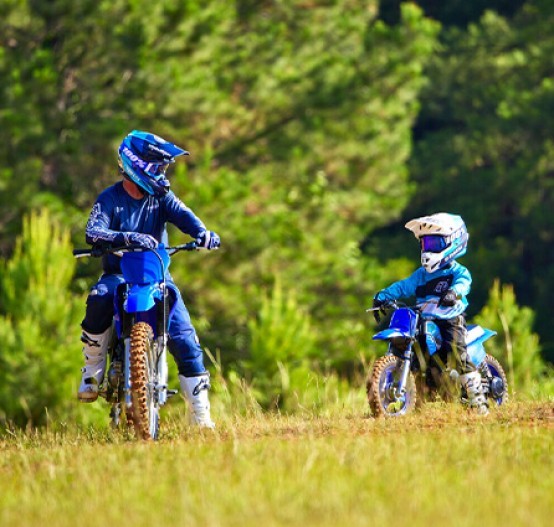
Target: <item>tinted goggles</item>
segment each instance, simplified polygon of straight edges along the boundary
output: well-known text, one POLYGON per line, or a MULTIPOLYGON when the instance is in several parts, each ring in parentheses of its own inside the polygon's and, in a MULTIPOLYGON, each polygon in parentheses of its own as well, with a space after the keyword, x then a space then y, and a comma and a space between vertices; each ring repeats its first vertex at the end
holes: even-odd
POLYGON ((154 177, 159 176, 164 176, 168 167, 168 164, 159 164, 149 163, 144 169, 145 172, 154 177))
POLYGON ((444 250, 448 245, 444 236, 436 235, 425 235, 420 238, 422 252, 427 252, 438 253, 444 250))

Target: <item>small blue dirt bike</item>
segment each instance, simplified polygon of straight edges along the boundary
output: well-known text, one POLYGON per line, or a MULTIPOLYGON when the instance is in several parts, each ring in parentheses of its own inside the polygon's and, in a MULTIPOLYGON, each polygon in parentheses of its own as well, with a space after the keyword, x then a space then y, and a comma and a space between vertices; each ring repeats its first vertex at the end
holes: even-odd
MULTIPOLYGON (((440 359, 439 352, 442 341, 439 329, 433 321, 438 310, 449 309, 438 306, 437 302, 426 302, 420 305, 410 307, 401 305, 397 302, 390 302, 382 308, 393 311, 388 329, 379 332, 373 336, 374 340, 389 341, 388 350, 386 355, 379 358, 375 361, 367 379, 366 387, 369 405, 374 416, 400 416, 411 412, 419 402, 439 396, 448 400, 460 396, 462 402, 467 402, 467 395, 462 387, 456 382, 458 375, 452 364, 446 364, 440 359)), ((497 359, 486 353, 483 343, 497 333, 477 325, 469 325, 467 333, 467 348, 470 359, 481 374, 483 390, 489 404, 500 405, 506 401, 508 390, 507 378, 503 368, 497 359)), ((376 311, 376 307, 366 311, 376 311)))
POLYGON ((177 292, 165 281, 171 255, 179 251, 189 251, 198 250, 195 241, 182 245, 166 248, 161 244, 155 249, 146 249, 139 246, 127 246, 115 248, 97 247, 90 249, 77 249, 72 252, 76 258, 88 256, 100 257, 111 253, 121 256, 121 266, 124 282, 117 287, 114 297, 115 312, 108 352, 108 362, 105 377, 98 394, 112 404, 110 414, 112 426, 119 427, 123 409, 128 426, 134 426, 137 436, 146 440, 157 440, 159 432, 160 409, 177 390, 168 389, 167 343, 168 339, 168 325, 172 308, 177 292))

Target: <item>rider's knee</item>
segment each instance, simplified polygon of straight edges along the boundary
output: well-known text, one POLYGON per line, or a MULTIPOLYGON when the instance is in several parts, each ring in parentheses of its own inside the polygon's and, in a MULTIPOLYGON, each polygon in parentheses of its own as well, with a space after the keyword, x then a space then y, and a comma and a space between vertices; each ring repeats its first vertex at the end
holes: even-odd
POLYGON ((101 288, 93 289, 87 299, 86 312, 85 317, 81 325, 84 330, 93 334, 100 334, 110 327, 114 313, 113 304, 113 298, 108 291, 104 292, 101 288))

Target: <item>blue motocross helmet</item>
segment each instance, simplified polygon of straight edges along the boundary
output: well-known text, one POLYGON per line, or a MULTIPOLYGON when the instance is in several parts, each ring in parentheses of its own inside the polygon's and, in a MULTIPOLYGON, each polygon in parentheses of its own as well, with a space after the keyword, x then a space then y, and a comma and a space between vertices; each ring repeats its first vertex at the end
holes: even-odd
POLYGON ((125 137, 118 150, 118 164, 122 174, 149 195, 162 196, 168 192, 170 184, 165 175, 167 169, 170 164, 175 162, 175 158, 181 155, 190 155, 187 151, 151 133, 135 130, 125 137))

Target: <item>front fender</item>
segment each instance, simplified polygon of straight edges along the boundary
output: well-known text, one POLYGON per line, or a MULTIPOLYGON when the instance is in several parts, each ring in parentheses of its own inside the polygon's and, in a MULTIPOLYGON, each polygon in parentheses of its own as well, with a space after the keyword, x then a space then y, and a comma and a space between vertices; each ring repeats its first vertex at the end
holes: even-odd
POLYGON ((408 308, 400 308, 395 310, 390 320, 389 328, 379 332, 373 336, 373 340, 390 340, 391 338, 398 337, 410 338, 414 336, 416 331, 417 317, 415 312, 408 308))
POLYGON ((397 328, 389 328, 375 334, 372 338, 374 340, 389 340, 396 337, 411 338, 411 332, 402 331, 397 328))
POLYGON ((162 294, 158 284, 146 284, 144 285, 133 285, 128 292, 127 298, 124 304, 125 311, 129 313, 134 313, 147 311, 155 305, 156 300, 162 300, 162 294))

